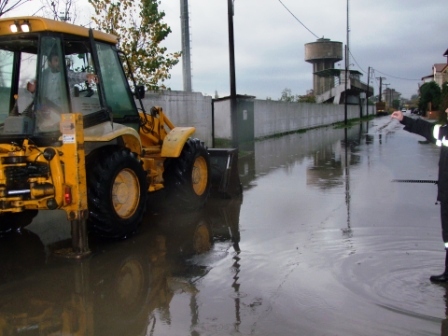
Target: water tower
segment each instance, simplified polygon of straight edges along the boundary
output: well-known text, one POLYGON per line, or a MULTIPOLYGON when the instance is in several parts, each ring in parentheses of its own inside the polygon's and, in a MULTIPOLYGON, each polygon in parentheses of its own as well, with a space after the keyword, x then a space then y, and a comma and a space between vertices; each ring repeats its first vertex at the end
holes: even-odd
POLYGON ((334 87, 334 76, 332 76, 330 71, 327 75, 324 70, 333 69, 335 64, 343 59, 343 47, 342 42, 336 42, 326 38, 321 38, 314 42, 305 44, 305 61, 313 64, 313 89, 316 96, 321 94, 329 90, 334 87))

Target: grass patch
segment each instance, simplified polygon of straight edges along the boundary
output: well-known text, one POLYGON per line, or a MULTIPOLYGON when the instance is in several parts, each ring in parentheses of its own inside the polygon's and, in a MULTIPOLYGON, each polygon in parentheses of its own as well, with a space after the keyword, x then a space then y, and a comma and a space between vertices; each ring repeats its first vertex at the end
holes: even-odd
POLYGON ((214 143, 214 148, 232 148, 232 140, 230 139, 219 138, 215 138, 214 143))
POLYGON ((333 124, 334 129, 350 128, 355 125, 359 124, 361 122, 370 120, 375 118, 375 116, 374 115, 370 115, 360 118, 351 119, 347 120, 347 123, 344 122, 344 121, 333 124))

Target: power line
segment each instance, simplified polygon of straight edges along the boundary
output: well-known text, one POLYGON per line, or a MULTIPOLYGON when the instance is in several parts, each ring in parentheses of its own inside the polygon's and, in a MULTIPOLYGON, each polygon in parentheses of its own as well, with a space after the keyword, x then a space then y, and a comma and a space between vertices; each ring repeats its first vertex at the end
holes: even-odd
POLYGON ((318 36, 314 33, 299 20, 289 9, 285 6, 281 0, 278 0, 283 6, 297 21, 306 29, 313 35, 317 38, 319 38, 319 36, 318 36))
MULTIPOLYGON (((392 78, 401 80, 414 81, 420 81, 420 79, 405 78, 392 75, 382 72, 375 68, 371 68, 373 69, 379 73, 389 77, 392 78)), ((349 51, 349 52, 356 64, 360 69, 362 72, 366 73, 358 63, 354 57, 350 50, 349 51)))
POLYGON ((356 64, 364 74, 365 73, 367 72, 364 70, 363 69, 358 63, 356 59, 351 52, 349 48, 348 52, 349 50, 349 53, 355 62, 356 64))
POLYGON ((384 73, 376 69, 374 69, 378 72, 382 74, 392 78, 402 80, 415 81, 419 81, 422 79, 418 79, 404 78, 400 77, 384 73))

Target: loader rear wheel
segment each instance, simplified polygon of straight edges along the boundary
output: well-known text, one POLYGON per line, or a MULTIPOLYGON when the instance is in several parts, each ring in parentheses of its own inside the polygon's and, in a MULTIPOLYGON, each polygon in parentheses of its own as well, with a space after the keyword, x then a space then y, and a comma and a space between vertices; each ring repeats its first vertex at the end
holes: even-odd
POLYGON ((0 215, 0 236, 13 232, 17 231, 31 224, 34 218, 38 214, 38 210, 24 210, 26 211, 15 213, 5 213, 0 215))
POLYGON ((163 176, 169 196, 181 207, 185 209, 196 209, 202 207, 205 203, 209 195, 210 189, 210 162, 209 155, 205 146, 197 139, 189 139, 186 142, 182 151, 178 158, 174 158, 166 159, 163 176))
POLYGON ((146 206, 146 196, 147 190, 146 175, 141 164, 133 153, 123 148, 109 147, 100 150, 100 153, 96 153, 94 158, 90 160, 87 166, 88 204, 90 212, 88 222, 90 230, 95 234, 102 237, 111 238, 123 238, 132 233, 136 230, 141 222, 146 206))

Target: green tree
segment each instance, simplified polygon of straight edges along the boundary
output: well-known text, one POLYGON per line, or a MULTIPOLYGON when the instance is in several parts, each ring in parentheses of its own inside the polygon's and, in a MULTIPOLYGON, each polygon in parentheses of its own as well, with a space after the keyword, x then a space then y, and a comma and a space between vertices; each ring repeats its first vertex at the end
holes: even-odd
POLYGON ((441 90, 440 109, 441 111, 445 111, 448 106, 448 82, 444 82, 442 85, 441 90))
POLYGON ((419 99, 419 95, 417 94, 413 94, 411 97, 410 101, 409 103, 411 108, 416 108, 418 105, 419 99))
POLYGON ((285 88, 282 92, 281 96, 279 100, 279 101, 288 102, 294 102, 295 100, 295 96, 292 94, 291 89, 287 88, 285 88))
POLYGON ((316 97, 314 95, 310 94, 305 94, 307 95, 301 95, 297 96, 297 102, 308 103, 316 103, 316 97))
POLYGON ((171 77, 169 71, 179 62, 180 52, 167 53, 167 48, 161 46, 161 42, 171 33, 171 29, 163 20, 165 13, 159 10, 160 0, 124 0, 120 1, 106 0, 88 0, 95 10, 95 16, 91 18, 100 30, 116 35, 119 39, 119 47, 128 57, 132 71, 138 83, 144 85, 149 90, 157 90, 160 88, 166 88, 163 82, 171 77))
POLYGON ((429 109, 432 110, 437 110, 439 107, 441 96, 441 88, 436 82, 432 81, 431 82, 425 83, 420 87, 419 109, 425 112, 429 109))
POLYGON ((440 115, 440 119, 445 122, 447 121, 447 115, 444 111, 448 108, 448 82, 444 82, 442 85, 441 90, 441 96, 439 110, 441 111, 440 115))
POLYGON ((312 92, 313 91, 308 91, 306 95, 293 95, 291 89, 287 88, 285 88, 282 92, 281 96, 279 100, 279 101, 288 102, 312 103, 316 103, 316 98, 312 92))
POLYGON ((399 109, 401 104, 401 101, 398 99, 394 99, 392 102, 392 107, 395 109, 399 109))

